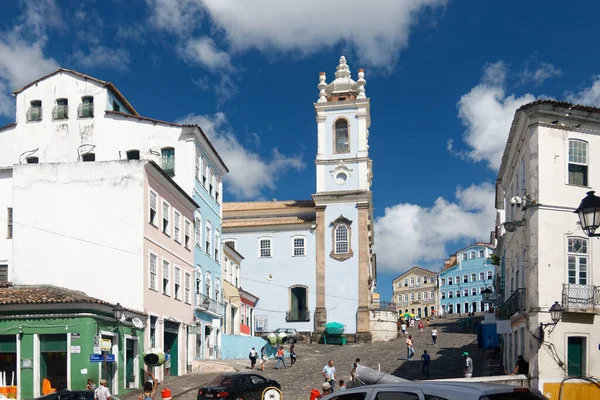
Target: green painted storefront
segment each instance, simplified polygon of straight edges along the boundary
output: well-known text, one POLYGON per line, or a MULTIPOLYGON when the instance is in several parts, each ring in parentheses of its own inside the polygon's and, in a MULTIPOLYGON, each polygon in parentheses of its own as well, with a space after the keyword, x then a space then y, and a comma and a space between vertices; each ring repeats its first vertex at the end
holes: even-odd
MULTIPOLYGON (((121 396, 131 389, 141 388, 144 376, 143 368, 144 330, 135 328, 130 322, 121 323, 113 317, 113 306, 108 304, 71 303, 67 304, 42 304, 26 305, 20 304, 0 305, 0 372, 5 372, 7 386, 13 383, 17 386, 17 397, 21 399, 31 399, 42 395, 42 386, 45 378, 54 389, 85 389, 88 378, 92 379, 96 386, 101 378, 107 379, 112 393, 121 396), (90 357, 99 341, 108 350, 102 351, 101 355, 114 355, 115 362, 91 362, 90 357)), ((129 321, 134 317, 145 319, 144 314, 126 312, 129 321)))

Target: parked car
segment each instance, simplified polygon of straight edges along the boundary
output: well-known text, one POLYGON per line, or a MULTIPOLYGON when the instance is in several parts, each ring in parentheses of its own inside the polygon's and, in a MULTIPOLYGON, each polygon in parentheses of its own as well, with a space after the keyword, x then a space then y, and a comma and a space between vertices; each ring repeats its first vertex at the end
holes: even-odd
POLYGON ((263 333, 262 337, 273 344, 270 338, 274 338, 278 344, 283 344, 285 343, 290 344, 298 342, 299 336, 297 330, 293 328, 278 328, 271 332, 263 333))
POLYGON ((86 390, 60 390, 53 393, 48 394, 37 398, 36 400, 94 400, 94 392, 86 390))
POLYGON ((240 374, 222 374, 216 377, 198 389, 197 400, 215 399, 226 400, 236 400, 240 399, 249 400, 261 400, 268 399, 279 400, 282 398, 281 393, 281 386, 276 380, 267 379, 260 375, 247 373, 240 374))
POLYGON ((356 387, 336 392, 321 399, 323 400, 449 400, 546 400, 539 391, 527 388, 496 384, 461 382, 409 382, 411 383, 380 384, 356 387))

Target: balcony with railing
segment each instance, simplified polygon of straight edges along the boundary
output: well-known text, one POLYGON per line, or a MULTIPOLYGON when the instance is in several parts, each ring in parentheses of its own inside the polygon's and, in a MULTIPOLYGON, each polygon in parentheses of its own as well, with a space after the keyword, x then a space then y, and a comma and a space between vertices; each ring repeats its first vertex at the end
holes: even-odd
POLYGON ((563 283, 562 304, 564 311, 570 312, 591 313, 600 313, 600 286, 575 284, 563 283))
POLYGON ((310 321, 310 310, 306 309, 301 310, 299 309, 294 309, 296 310, 288 311, 286 313, 286 322, 305 322, 310 321))
POLYGON ((220 303, 201 293, 196 293, 196 310, 202 311, 206 311, 219 316, 225 316, 225 309, 224 304, 220 303))
POLYGON ((90 118, 94 117, 94 104, 92 103, 81 103, 78 108, 78 117, 81 118, 90 118))
POLYGON ((26 114, 27 120, 28 122, 37 121, 41 121, 42 117, 42 107, 40 106, 38 107, 33 107, 29 108, 26 114))
POLYGON ((497 314, 498 319, 504 320, 509 319, 516 313, 520 311, 525 311, 526 303, 526 292, 525 288, 520 288, 515 291, 498 309, 497 314))

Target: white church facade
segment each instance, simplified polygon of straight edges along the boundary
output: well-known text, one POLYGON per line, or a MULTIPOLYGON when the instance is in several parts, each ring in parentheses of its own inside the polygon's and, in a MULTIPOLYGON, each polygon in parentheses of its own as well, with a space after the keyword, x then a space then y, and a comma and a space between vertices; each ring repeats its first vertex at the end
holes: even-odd
POLYGON ((359 69, 357 82, 353 80, 345 58, 341 57, 333 81, 327 85, 325 72, 320 73, 318 101, 314 105, 317 123, 318 141, 316 161, 316 192, 311 199, 303 200, 223 203, 223 238, 245 257, 245 266, 242 276, 243 287, 261 298, 254 315, 257 331, 267 331, 285 327, 312 334, 314 340, 319 340, 327 322, 344 323, 346 336, 359 342, 370 340, 369 308, 375 288, 376 264, 373 248, 374 240, 371 184, 372 180, 372 161, 369 157, 370 102, 365 93, 364 71, 359 69))

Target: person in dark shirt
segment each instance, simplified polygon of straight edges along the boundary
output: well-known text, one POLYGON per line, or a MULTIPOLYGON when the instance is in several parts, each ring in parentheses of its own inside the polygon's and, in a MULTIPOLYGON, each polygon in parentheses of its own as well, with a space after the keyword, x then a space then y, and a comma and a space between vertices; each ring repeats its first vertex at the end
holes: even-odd
POLYGON ((509 375, 515 375, 519 374, 528 375, 529 371, 529 363, 525 361, 522 355, 517 356, 517 361, 516 366, 512 373, 509 375))
POLYGON ((422 368, 423 374, 429 377, 429 370, 430 360, 430 356, 427 352, 427 350, 424 350, 424 352, 422 356, 421 357, 423 363, 422 364, 422 368))

